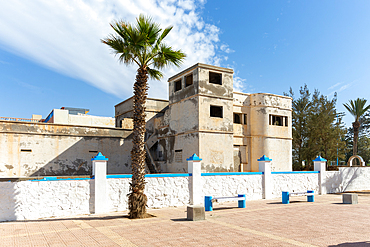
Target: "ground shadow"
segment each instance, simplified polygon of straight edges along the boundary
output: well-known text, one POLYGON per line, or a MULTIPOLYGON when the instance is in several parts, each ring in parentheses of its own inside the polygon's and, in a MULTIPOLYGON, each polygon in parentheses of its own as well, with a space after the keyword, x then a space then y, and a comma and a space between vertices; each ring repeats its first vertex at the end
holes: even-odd
MULTIPOLYGON (((289 201, 289 204, 302 203, 307 203, 307 201, 289 201)), ((284 204, 281 202, 271 202, 266 204, 273 204, 271 205, 278 204, 284 204)))
POLYGON ((361 246, 370 246, 370 241, 365 241, 367 242, 354 242, 350 243, 350 242, 338 244, 339 245, 330 245, 327 247, 341 247, 350 246, 348 247, 356 246, 360 247, 361 246))
POLYGON ((227 210, 238 209, 238 207, 216 207, 218 208, 213 208, 213 211, 223 210, 227 210))
POLYGON ((187 218, 179 218, 177 219, 170 219, 171 221, 178 222, 183 222, 188 221, 187 218))
POLYGON ((129 215, 116 215, 112 216, 112 215, 107 216, 103 216, 91 215, 79 217, 61 218, 53 218, 33 220, 22 220, 14 222, 15 223, 35 222, 45 222, 62 221, 66 221, 81 220, 85 221, 94 220, 102 221, 107 220, 121 219, 134 220, 141 220, 153 218, 156 218, 157 216, 150 214, 148 214, 148 217, 140 219, 131 219, 127 216, 129 215))

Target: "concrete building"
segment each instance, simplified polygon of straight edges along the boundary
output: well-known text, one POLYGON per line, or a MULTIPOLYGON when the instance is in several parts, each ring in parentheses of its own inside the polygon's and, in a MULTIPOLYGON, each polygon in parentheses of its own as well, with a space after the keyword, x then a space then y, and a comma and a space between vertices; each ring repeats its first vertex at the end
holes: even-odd
MULTIPOLYGON (((202 172, 233 171, 258 171, 257 159, 264 155, 272 158, 272 171, 292 171, 292 163, 291 98, 283 96, 262 93, 250 94, 233 92, 233 70, 204 64, 197 64, 169 78, 169 101, 149 98, 146 103, 146 128, 147 170, 151 172, 164 172, 175 173, 188 172, 186 159, 195 153, 202 158, 202 172)), ((132 127, 133 101, 132 97, 115 106, 115 118, 110 118, 87 115, 87 109, 71 108, 54 109, 44 121, 40 115, 34 115, 32 119, 0 118, 0 177, 58 176, 91 175, 91 158, 99 151, 109 158, 108 174, 131 173, 130 152, 132 148, 132 127)))
POLYGON ((87 115, 89 111, 88 109, 76 108, 67 107, 63 107, 60 109, 53 109, 46 119, 41 122, 47 123, 62 124, 82 126, 97 127, 108 127, 115 128, 115 119, 111 117, 103 117, 99 116, 87 115))
MULTIPOLYGON (((147 116, 147 148, 151 162, 158 171, 165 172, 187 172, 186 158, 195 153, 202 158, 202 170, 206 172, 219 171, 258 171, 258 160, 263 154, 273 159, 272 171, 292 171, 292 163, 291 98, 283 96, 262 93, 250 94, 233 92, 233 70, 204 64, 197 64, 169 78, 169 101, 148 99, 146 106, 147 116)), ((115 106, 117 127, 131 127, 132 107, 132 97, 115 106)))

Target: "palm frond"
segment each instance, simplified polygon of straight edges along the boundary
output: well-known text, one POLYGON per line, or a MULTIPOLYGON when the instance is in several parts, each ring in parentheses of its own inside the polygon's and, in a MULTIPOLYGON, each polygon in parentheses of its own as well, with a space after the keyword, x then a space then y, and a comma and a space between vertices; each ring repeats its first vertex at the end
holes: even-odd
POLYGON ((149 77, 152 79, 159 80, 163 78, 163 73, 158 70, 153 69, 149 68, 147 69, 149 77))
POLYGON ((362 115, 363 115, 370 109, 370 105, 369 105, 365 107, 367 101, 366 99, 362 99, 358 98, 355 100, 350 100, 348 105, 348 103, 343 104, 346 109, 347 109, 349 113, 355 117, 355 121, 358 121, 362 115))

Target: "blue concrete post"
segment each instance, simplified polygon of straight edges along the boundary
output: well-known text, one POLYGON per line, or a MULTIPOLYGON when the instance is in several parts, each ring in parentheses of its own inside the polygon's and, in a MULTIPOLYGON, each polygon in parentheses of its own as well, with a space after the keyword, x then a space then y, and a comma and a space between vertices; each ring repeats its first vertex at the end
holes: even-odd
POLYGON ((259 162, 259 172, 263 172, 263 177, 262 181, 263 185, 263 199, 271 199, 272 197, 272 189, 271 180, 272 182, 271 173, 271 165, 272 159, 268 158, 267 156, 263 155, 260 159, 256 160, 259 162))
POLYGON ((306 192, 311 194, 313 195, 308 195, 307 198, 307 202, 314 202, 314 191, 313 190, 309 190, 306 192))
POLYGON ((212 196, 205 196, 205 211, 213 211, 212 198, 212 196))
POLYGON ((289 204, 289 192, 287 191, 283 191, 282 194, 282 203, 285 204, 289 204))
POLYGON ((188 171, 189 175, 192 174, 189 177, 190 188, 189 189, 190 194, 189 195, 190 205, 201 205, 202 203, 202 192, 201 163, 202 159, 200 158, 194 153, 192 156, 186 159, 188 163, 188 171))
POLYGON ((244 200, 239 200, 238 203, 238 207, 241 208, 246 208, 246 195, 244 194, 238 194, 238 197, 244 197, 244 200))
POLYGON ((319 155, 314 161, 313 159, 314 165, 314 169, 315 171, 319 171, 319 195, 326 194, 327 190, 326 189, 326 164, 327 160, 323 158, 319 155))
POLYGON ((107 163, 108 159, 99 152, 96 156, 91 159, 92 160, 93 172, 94 180, 93 178, 94 186, 94 194, 95 192, 94 199, 94 212, 95 214, 106 213, 108 209, 107 208, 107 183, 106 179, 107 173, 107 163))

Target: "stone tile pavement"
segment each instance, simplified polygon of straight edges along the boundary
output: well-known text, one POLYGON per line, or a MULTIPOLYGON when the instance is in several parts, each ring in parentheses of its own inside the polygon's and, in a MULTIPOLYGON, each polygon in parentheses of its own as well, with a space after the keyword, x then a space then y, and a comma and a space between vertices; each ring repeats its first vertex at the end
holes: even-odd
POLYGON ((269 200, 247 201, 247 209, 239 209, 236 202, 216 204, 214 212, 206 212, 206 220, 193 222, 186 220, 186 207, 154 209, 148 211, 157 217, 137 220, 131 220, 126 217, 127 212, 114 213, 107 215, 86 215, 70 218, 15 222, 0 222, 0 246, 351 246, 370 246, 370 192, 359 192, 359 204, 355 205, 342 204, 341 195, 333 194, 320 196, 315 195, 315 203, 307 203, 305 197, 294 197, 292 203, 284 206, 279 200, 269 200))

